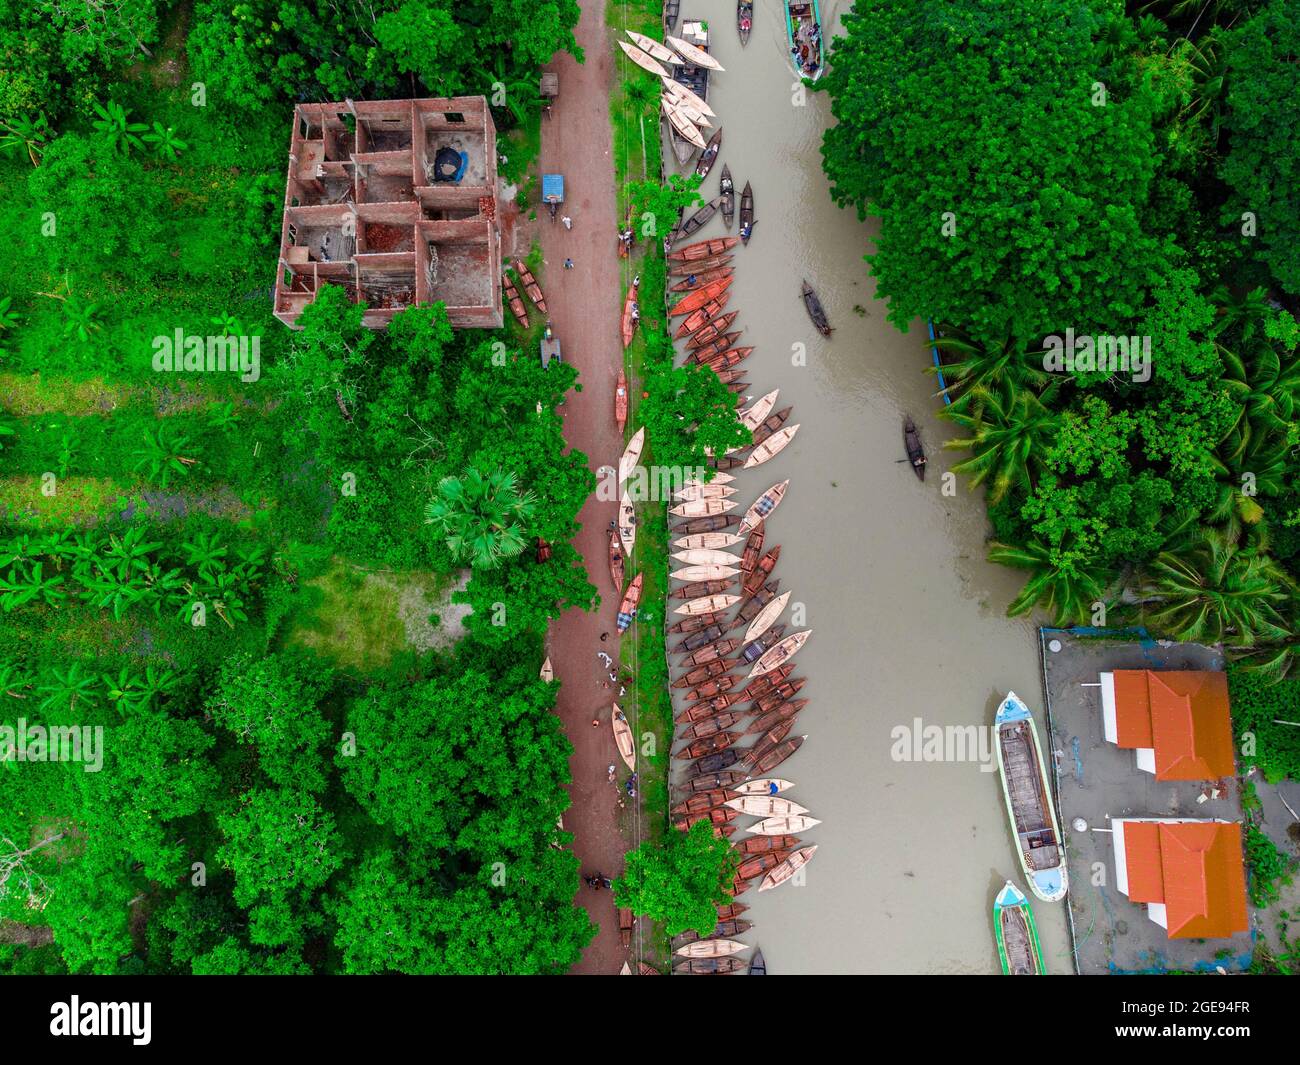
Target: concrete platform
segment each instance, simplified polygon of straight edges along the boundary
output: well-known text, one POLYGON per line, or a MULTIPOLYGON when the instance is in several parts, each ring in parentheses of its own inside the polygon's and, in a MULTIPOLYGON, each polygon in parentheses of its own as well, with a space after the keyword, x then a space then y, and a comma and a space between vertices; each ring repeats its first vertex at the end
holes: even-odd
MULTIPOLYGON (((1235 778, 1222 783, 1221 797, 1198 801, 1206 785, 1200 782, 1158 782, 1153 774, 1137 769, 1134 751, 1119 748, 1104 739, 1098 686, 1099 672, 1114 669, 1223 669, 1224 661, 1219 648, 1154 640, 1138 630, 1113 631, 1041 629, 1040 643, 1059 815, 1067 846, 1070 920, 1076 970, 1082 974, 1154 973, 1172 971, 1242 971, 1250 966, 1254 947, 1254 931, 1222 940, 1170 939, 1164 929, 1149 918, 1144 905, 1133 903, 1117 890, 1110 818, 1151 816, 1242 821, 1240 786, 1235 778), (1080 833, 1071 826, 1076 817, 1085 819, 1089 829, 1080 833)), ((1252 930, 1259 926, 1254 909, 1248 906, 1252 930)))

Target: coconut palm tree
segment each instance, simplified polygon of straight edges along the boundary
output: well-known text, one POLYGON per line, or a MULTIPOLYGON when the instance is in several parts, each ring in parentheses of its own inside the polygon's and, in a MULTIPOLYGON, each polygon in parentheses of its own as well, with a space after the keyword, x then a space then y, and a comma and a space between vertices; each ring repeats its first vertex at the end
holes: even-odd
POLYGON ((657 107, 659 99, 659 88, 656 83, 642 77, 624 80, 622 87, 625 101, 637 116, 640 133, 643 179, 646 175, 646 155, 645 122, 648 113, 657 107))
POLYGON ((444 539, 452 557, 481 568, 494 568, 504 559, 517 556, 524 549, 526 538, 523 524, 531 517, 535 509, 535 497, 531 491, 518 491, 515 474, 497 469, 485 475, 477 466, 470 468, 463 477, 446 476, 439 484, 436 496, 426 506, 425 519, 444 539))
MULTIPOLYGON (((948 384, 940 394, 949 394, 954 405, 964 409, 978 402, 985 395, 1000 391, 1006 384, 1038 391, 1052 381, 1052 375, 1043 368, 1044 349, 1040 346, 1026 346, 1016 337, 1009 335, 999 343, 983 343, 956 326, 945 325, 936 334, 934 345, 941 351, 956 357, 956 361, 944 363, 941 370, 948 384)), ((941 369, 932 364, 926 369, 936 375, 941 369)))
POLYGON ((944 408, 940 415, 954 422, 966 432, 967 436, 945 442, 945 448, 971 450, 972 457, 952 467, 953 471, 970 476, 972 488, 986 481, 990 482, 989 501, 996 504, 1014 486, 1032 487, 1032 475, 1041 462, 1041 453, 1056 439, 1058 422, 1056 415, 1033 393, 1005 381, 998 390, 983 393, 980 401, 970 412, 950 406, 944 408))
POLYGON ((1236 418, 1224 438, 1221 450, 1230 463, 1244 452, 1256 436, 1269 433, 1285 433, 1289 424, 1300 410, 1300 360, 1293 351, 1281 357, 1271 343, 1256 345, 1257 350, 1248 363, 1234 349, 1215 344, 1223 366, 1222 385, 1238 405, 1236 418))
POLYGON ((988 555, 989 561, 1029 571, 1030 575, 1021 591, 1008 607, 1008 616, 1024 615, 1039 605, 1052 613, 1055 624, 1064 626, 1078 623, 1092 614, 1095 603, 1103 600, 1110 578, 1109 569, 1099 559, 1089 557, 1073 543, 1073 537, 1067 537, 1061 545, 1053 545, 1037 537, 1023 546, 992 542, 988 555))

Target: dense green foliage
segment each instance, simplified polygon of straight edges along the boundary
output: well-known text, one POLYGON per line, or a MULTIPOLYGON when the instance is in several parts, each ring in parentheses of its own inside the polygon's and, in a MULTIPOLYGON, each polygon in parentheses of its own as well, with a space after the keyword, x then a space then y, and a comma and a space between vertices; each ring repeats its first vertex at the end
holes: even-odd
POLYGON ((669 829, 661 840, 648 840, 627 855, 624 874, 613 885, 617 905, 631 908, 633 912, 664 923, 669 937, 694 929, 702 936, 710 935, 717 924, 717 908, 730 902, 732 883, 737 857, 728 840, 715 835, 709 821, 699 821, 688 831, 669 829))

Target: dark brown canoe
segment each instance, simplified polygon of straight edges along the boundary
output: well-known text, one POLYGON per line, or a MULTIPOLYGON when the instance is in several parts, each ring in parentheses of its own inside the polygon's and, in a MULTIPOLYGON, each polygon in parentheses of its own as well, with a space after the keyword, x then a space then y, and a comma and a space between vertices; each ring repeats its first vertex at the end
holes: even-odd
POLYGON ((747 904, 731 903, 724 906, 718 907, 718 915, 720 921, 730 920, 741 916, 749 909, 747 904))
POLYGON ((739 216, 743 241, 746 246, 751 235, 754 222, 754 200, 751 183, 747 182, 742 190, 739 216))
POLYGON ((808 698, 785 701, 758 717, 744 730, 744 735, 756 735, 765 733, 784 721, 791 720, 810 702, 808 698))
POLYGON ((725 334, 727 330, 738 314, 738 311, 730 311, 710 321, 692 335, 687 342, 687 346, 692 349, 700 347, 725 334))
POLYGON ((688 237, 699 231, 718 211, 720 207, 720 200, 715 198, 693 213, 670 232, 668 239, 670 245, 688 237))
POLYGON ((742 647, 741 654, 745 662, 751 664, 757 661, 764 652, 777 644, 786 629, 786 625, 778 625, 771 628, 742 647))
POLYGON ((694 740, 703 739, 728 729, 742 720, 744 715, 738 711, 728 711, 710 717, 696 723, 685 730, 679 739, 684 740, 694 740))
POLYGON ((715 515, 693 518, 673 524, 671 531, 674 536, 691 535, 701 533, 717 531, 723 531, 739 525, 740 516, 732 514, 715 515))
POLYGON ((742 47, 746 46, 751 32, 754 4, 749 0, 737 0, 737 21, 738 33, 742 47))
POLYGON ((726 237, 703 240, 668 253, 668 260, 675 262, 691 262, 721 255, 739 243, 739 237, 726 237))
POLYGON ((754 760, 751 765, 752 774, 759 775, 770 772, 790 757, 801 747, 808 736, 804 735, 786 740, 754 760))
POLYGON ((792 411, 792 406, 788 406, 768 416, 753 432, 753 439, 750 447, 744 450, 749 450, 763 443, 774 433, 784 426, 792 411))
POLYGON ((680 829, 688 830, 691 826, 701 821, 707 821, 714 825, 727 825, 739 815, 739 811, 726 807, 716 807, 708 811, 690 814, 675 821, 675 825, 680 829))
POLYGON ((746 880, 765 873, 781 863, 792 851, 781 849, 759 854, 748 857, 738 865, 735 876, 736 880, 746 880))
POLYGON ((692 275, 698 275, 702 272, 707 272, 726 266, 733 261, 734 255, 726 254, 707 258, 673 264, 669 269, 669 275, 677 277, 688 277, 692 275))
POLYGON ((670 291, 677 292, 695 292, 711 285, 718 281, 734 277, 734 270, 730 267, 720 267, 690 276, 670 286, 670 291))
POLYGON ((926 458, 917 428, 911 417, 905 415, 903 422, 903 436, 906 453, 913 470, 919 480, 924 481, 925 475, 926 458))
POLYGON ((684 585, 673 591, 669 596, 673 599, 690 600, 712 595, 724 594, 731 588, 733 583, 731 579, 719 579, 707 581, 698 581, 684 585))
POLYGON ((733 226, 735 210, 735 196, 734 183, 728 167, 725 163, 721 171, 720 184, 720 207, 725 227, 729 232, 733 226))
POLYGON ((761 555, 766 535, 766 527, 764 523, 748 535, 739 566, 742 576, 742 580, 752 573, 761 555))
POLYGON ((752 835, 733 845, 733 849, 740 855, 750 855, 794 848, 800 843, 799 837, 787 834, 774 836, 752 835))
POLYGON ((610 532, 609 552, 609 563, 611 579, 617 594, 622 596, 625 577, 625 570, 626 562, 620 539, 615 529, 610 532))
POLYGON ((829 324, 828 319, 816 293, 805 279, 802 283, 801 295, 807 311, 814 325, 823 336, 829 337, 833 331, 829 324))
POLYGON ((742 582, 742 595, 749 596, 756 593, 771 574, 780 557, 781 545, 777 545, 760 560, 751 573, 745 575, 742 582))
POLYGON ((738 367, 723 369, 710 367, 720 380, 729 384, 740 380, 740 375, 748 371, 738 367))
POLYGON ((752 922, 741 919, 721 920, 710 933, 702 937, 693 929, 672 938, 673 949, 697 941, 702 938, 734 938, 753 928, 752 922))
POLYGON ((701 154, 696 167, 696 174, 702 179, 706 177, 715 164, 719 154, 723 129, 719 128, 708 141, 705 148, 701 154))
POLYGON ((733 639, 718 639, 714 642, 700 648, 683 661, 682 666, 702 666, 720 660, 740 647, 741 641, 733 639))
POLYGON ((750 709, 750 713, 761 714, 768 712, 799 692, 806 683, 806 678, 800 677, 786 681, 764 694, 755 698, 750 709))
POLYGON ((776 748, 789 734, 792 730, 794 721, 788 720, 774 726, 761 736, 747 752, 742 760, 742 764, 751 764, 776 748))
POLYGON ((733 368, 750 356, 755 349, 752 345, 744 347, 733 348, 720 354, 713 356, 706 360, 702 360, 701 364, 716 372, 733 368))
POLYGON ((708 699, 730 691, 744 678, 734 674, 725 675, 709 680, 698 686, 689 690, 685 697, 685 702, 694 702, 708 699))
POLYGON ((758 699, 774 690, 789 677, 795 665, 788 662, 761 676, 748 686, 746 690, 748 699, 758 699))
POLYGON ((692 793, 738 784, 747 779, 747 775, 742 771, 734 770, 723 770, 718 772, 701 774, 692 780, 684 781, 681 786, 682 790, 692 793))
POLYGON ((720 354, 732 347, 742 334, 742 331, 737 330, 726 334, 710 343, 694 349, 689 352, 687 357, 689 361, 701 362, 715 355, 720 354))
POLYGON ((696 651, 721 638, 725 630, 721 624, 712 622, 687 636, 672 649, 672 653, 686 653, 696 651))
POLYGON ((727 627, 728 631, 742 625, 746 625, 756 617, 763 607, 774 598, 781 582, 777 579, 766 583, 747 599, 743 603, 736 618, 727 627))
POLYGON ((751 395, 751 387, 749 382, 746 380, 729 383, 727 386, 728 390, 736 394, 751 395))
MULTIPOLYGON (((727 707, 718 708, 712 707, 712 699, 693 703, 674 714, 674 725, 692 724, 730 712, 727 707)), ((729 705, 738 705, 744 699, 738 699, 729 705)))
POLYGON ((528 296, 544 315, 547 309, 542 291, 534 276, 522 260, 515 260, 514 267, 528 296))
POLYGON ((673 973, 693 975, 716 975, 739 974, 744 967, 744 961, 734 957, 684 959, 673 964, 673 973))
POLYGON ((712 788, 705 791, 697 792, 672 807, 671 813, 675 815, 683 815, 700 812, 724 805, 727 801, 739 797, 741 793, 725 788, 712 788))
POLYGON ((725 612, 724 611, 688 616, 670 626, 667 631, 670 633, 679 634, 695 633, 716 623, 720 620, 725 612))
POLYGON ((721 676, 733 669, 740 664, 738 659, 719 659, 698 666, 671 683, 671 688, 676 689, 684 689, 696 686, 714 678, 721 676))
POLYGON ((508 275, 502 273, 502 285, 508 303, 513 314, 521 327, 527 329, 529 325, 529 319, 527 309, 515 285, 508 275))
POLYGON ((676 339, 682 339, 701 330, 708 323, 721 313, 730 301, 730 293, 726 293, 710 300, 704 305, 689 314, 683 321, 674 335, 676 339))

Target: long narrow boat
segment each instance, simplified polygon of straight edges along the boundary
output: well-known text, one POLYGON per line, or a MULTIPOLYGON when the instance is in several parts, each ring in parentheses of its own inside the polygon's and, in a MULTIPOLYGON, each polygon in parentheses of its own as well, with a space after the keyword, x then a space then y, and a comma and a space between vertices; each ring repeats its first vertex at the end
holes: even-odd
POLYGON ((704 260, 721 255, 740 242, 738 237, 724 237, 703 240, 673 251, 668 254, 669 261, 683 263, 704 260))
POLYGON ((747 764, 756 760, 768 751, 775 748, 792 730, 794 721, 786 721, 778 724, 765 733, 746 751, 746 755, 742 760, 742 764, 747 764))
POLYGON ((542 681, 549 683, 554 680, 554 670, 550 659, 548 656, 544 661, 539 673, 539 676, 542 681))
POLYGON ((737 25, 740 42, 742 47, 747 45, 752 28, 753 11, 754 5, 750 0, 737 0, 737 25))
POLYGON ((669 275, 676 277, 690 277, 694 275, 697 279, 701 276, 715 270, 728 267, 734 261, 734 254, 721 253, 704 257, 676 262, 669 268, 669 275))
POLYGON ((673 244, 698 232, 718 212, 720 205, 720 200, 715 198, 702 206, 684 220, 668 234, 668 243, 673 244))
MULTIPOLYGON (((690 64, 723 73, 726 69, 702 47, 682 37, 667 36, 666 41, 690 64)), ((692 23, 687 23, 682 32, 686 33, 692 23)), ((705 29, 704 43, 707 44, 707 29, 705 29)), ((698 23, 703 27, 704 23, 698 23)))
POLYGON ((811 700, 804 698, 781 703, 769 711, 754 719, 742 733, 746 735, 751 735, 767 733, 783 722, 792 721, 811 700))
POLYGON ((789 790, 795 786, 793 782, 778 778, 770 778, 766 779, 750 780, 737 785, 732 789, 743 795, 770 795, 789 790))
POLYGON ((755 220, 754 198, 751 183, 747 181, 741 193, 739 218, 741 227, 741 239, 746 246, 751 236, 755 220))
POLYGON ((742 538, 733 533, 719 532, 705 532, 682 537, 673 541, 673 546, 687 550, 702 549, 720 549, 733 546, 739 543, 742 538))
POLYGON ((735 211, 735 193, 734 182, 728 166, 724 163, 720 178, 720 207, 725 227, 729 232, 733 226, 735 211))
POLYGON ((717 937, 731 938, 744 933, 754 926, 751 921, 740 919, 720 920, 708 936, 702 936, 694 930, 690 930, 678 936, 673 937, 672 943, 674 947, 693 942, 706 938, 717 937))
POLYGON ((676 516, 688 518, 724 514, 736 508, 738 504, 733 500, 721 498, 706 498, 681 502, 670 507, 670 513, 676 516))
POLYGON ((820 301, 815 291, 807 281, 803 280, 801 286, 801 296, 808 314, 814 325, 823 336, 829 337, 833 331, 820 301))
POLYGON ((785 0, 786 12, 785 16, 788 53, 798 76, 815 81, 824 73, 822 30, 817 0, 785 0))
POLYGON ((615 420, 620 436, 623 432, 627 421, 629 397, 625 371, 620 369, 617 377, 615 395, 615 420))
POLYGON ((648 72, 661 76, 671 76, 670 71, 650 55, 635 46, 623 41, 617 41, 625 53, 635 64, 648 72))
POLYGON ((693 793, 686 799, 672 806, 670 812, 674 815, 683 815, 693 813, 702 812, 724 804, 727 800, 738 796, 737 792, 725 787, 721 787, 693 793))
POLYGON ((792 634, 765 652, 755 664, 749 676, 754 677, 760 676, 785 663, 800 650, 811 636, 811 629, 792 634))
MULTIPOLYGON (((683 731, 680 739, 685 740, 701 739, 726 730, 743 719, 743 715, 739 712, 724 712, 693 723, 683 731)), ((723 799, 706 807, 697 806, 695 810, 686 812, 696 812, 700 809, 706 809, 716 806, 726 805, 727 799, 723 799)))
POLYGON ((636 525, 635 508, 625 488, 621 496, 616 530, 626 559, 630 559, 634 551, 636 535, 636 525))
POLYGON ((635 332, 638 291, 638 284, 634 281, 628 288, 623 307, 620 327, 624 350, 630 345, 635 332))
MULTIPOLYGON (((673 67, 670 78, 702 101, 707 101, 710 70, 719 68, 719 64, 708 55, 709 32, 707 22, 699 19, 691 19, 683 22, 680 37, 666 35, 666 43, 672 47, 687 61, 683 64, 673 67)), ((685 165, 697 147, 704 149, 705 143, 701 137, 698 144, 680 135, 671 139, 673 151, 679 165, 685 165)))
POLYGON ((751 773, 768 773, 796 753, 807 739, 807 734, 785 740, 775 748, 752 761, 749 766, 751 773))
POLYGON ((923 482, 925 477, 926 458, 917 427, 910 416, 905 415, 903 422, 903 436, 905 449, 908 459, 917 478, 923 482))
POLYGON ((716 113, 702 96, 693 91, 690 87, 669 77, 663 79, 664 93, 675 102, 688 104, 692 109, 705 116, 712 118, 717 117, 716 113))
POLYGON ((746 643, 755 639, 767 631, 783 611, 792 593, 788 591, 778 597, 774 598, 763 607, 750 624, 745 633, 743 638, 746 643))
POLYGON ((748 407, 738 413, 738 419, 752 434, 770 413, 779 394, 780 389, 775 389, 761 397, 748 407))
POLYGON ((522 260, 518 259, 513 262, 515 270, 520 279, 525 291, 529 298, 544 315, 547 311, 546 305, 542 289, 529 269, 522 260))
POLYGON ((704 774, 682 782, 681 788, 689 793, 707 790, 717 787, 727 787, 744 779, 745 773, 740 770, 720 770, 710 774, 704 774))
POLYGON ((724 531, 738 525, 739 519, 735 514, 727 514, 686 520, 681 522, 674 523, 671 529, 672 534, 682 536, 724 531))
POLYGON ((730 956, 748 949, 748 945, 739 941, 727 939, 703 939, 683 946, 674 951, 677 956, 692 958, 718 958, 730 956))
POLYGON ((750 346, 733 348, 705 359, 698 360, 699 364, 711 370, 720 376, 724 373, 737 370, 740 363, 750 356, 756 348, 750 346))
POLYGON ((734 268, 726 266, 713 269, 689 275, 684 279, 669 286, 671 292, 695 292, 725 278, 731 278, 734 274, 734 268))
POLYGON ((788 479, 772 486, 755 501, 742 518, 738 531, 742 535, 759 526, 777 507, 781 502, 790 483, 788 479))
POLYGON ((817 845, 811 845, 797 849, 779 865, 766 875, 759 887, 760 892, 775 888, 793 876, 812 859, 817 849, 817 845))
POLYGON ((611 530, 610 534, 608 555, 611 579, 617 595, 622 596, 626 570, 626 559, 617 530, 611 530))
POLYGON ((722 135, 722 131, 720 127, 709 140, 696 165, 696 175, 702 179, 706 178, 717 159, 719 154, 722 135))
POLYGON ((644 575, 639 572, 629 585, 620 605, 617 617, 617 628, 620 633, 626 631, 631 624, 635 617, 635 611, 640 599, 644 575))
POLYGON ((792 852, 788 850, 776 850, 746 858, 738 864, 734 877, 737 882, 753 879, 779 866, 792 852))
POLYGON ((768 975, 768 972, 765 960, 761 950, 756 949, 751 959, 747 974, 750 975, 768 975))
MULTIPOLYGON (((691 548, 671 553, 671 557, 675 560, 692 565, 714 564, 731 566, 737 564, 739 560, 738 556, 731 552, 713 548, 691 548)), ((731 486, 718 486, 725 489, 731 486)))
POLYGON ((665 0, 663 7, 663 18, 665 34, 670 33, 675 30, 679 15, 680 5, 680 0, 665 0))
POLYGON ((661 62, 677 65, 683 62, 676 53, 662 43, 641 33, 630 30, 626 30, 627 35, 637 47, 647 54, 661 62))
POLYGON ((690 582, 703 580, 708 581, 734 578, 740 572, 733 566, 727 566, 713 563, 685 566, 671 572, 671 579, 690 582))
POLYGON ((723 805, 748 815, 763 817, 808 814, 808 810, 793 801, 774 796, 760 795, 746 795, 723 801, 723 805))
POLYGON ((674 609, 674 613, 684 615, 691 615, 711 612, 728 609, 739 601, 740 597, 732 594, 716 594, 688 601, 674 609))
POLYGON ((755 446, 749 455, 745 460, 742 468, 747 469, 753 468, 763 464, 778 454, 791 443, 800 427, 800 422, 796 424, 782 428, 755 446))
POLYGON ((674 634, 689 634, 701 631, 716 623, 720 619, 721 614, 706 614, 685 618, 669 626, 667 632, 674 634))
POLYGON ((741 959, 734 957, 722 958, 693 958, 674 963, 673 968, 674 973, 686 975, 719 975, 740 974, 740 970, 744 967, 744 963, 741 959))
POLYGON ((719 595, 729 590, 734 582, 730 579, 715 579, 713 580, 697 581, 682 585, 671 592, 669 598, 683 600, 694 600, 713 595, 719 595))
POLYGON ((747 575, 752 572, 762 554, 766 536, 766 525, 760 525, 749 533, 742 555, 740 566, 742 573, 747 575))
POLYGON ((761 610, 776 597, 781 581, 777 579, 766 583, 746 599, 736 616, 727 626, 728 630, 751 623, 761 610))
POLYGON ((699 332, 712 320, 724 310, 730 300, 731 293, 724 292, 688 314, 679 326, 675 334, 675 339, 682 339, 691 334, 699 332))
MULTIPOLYGON (((676 753, 675 757, 687 759, 697 758, 729 748, 741 737, 737 734, 728 730, 720 730, 691 742, 684 748, 676 753)), ((737 811, 721 808, 710 813, 710 819, 716 824, 727 823, 737 815, 737 811)))
POLYGON ((689 114, 677 106, 665 102, 663 109, 674 134, 672 142, 675 146, 679 144, 685 145, 686 155, 694 147, 703 148, 707 143, 691 119, 689 114))
POLYGON ((1010 691, 995 715, 998 762, 1008 814, 1023 870, 1034 894, 1045 902, 1059 901, 1066 895, 1068 883, 1065 854, 1058 825, 1042 748, 1031 712, 1025 703, 1010 691))
POLYGON ((673 653, 694 653, 719 640, 724 636, 725 630, 721 624, 714 622, 695 632, 684 637, 676 647, 672 649, 673 653))
MULTIPOLYGON (((716 498, 720 499, 729 497, 737 493, 738 489, 731 485, 723 484, 698 484, 682 488, 673 493, 674 500, 683 502, 716 498)), ((707 561, 721 561, 716 558, 707 561)))
POLYGON ((742 591, 745 596, 755 594, 771 574, 780 558, 781 545, 777 545, 762 558, 749 573, 744 576, 742 583, 742 591))
POLYGON ((745 690, 745 698, 753 700, 759 699, 771 693, 779 688, 781 684, 785 683, 793 671, 793 664, 787 664, 751 682, 745 690))
POLYGON ((666 110, 670 109, 676 111, 680 117, 687 119, 695 128, 702 138, 703 130, 713 127, 712 116, 701 109, 685 97, 666 92, 661 97, 661 103, 666 110))
POLYGON ((703 346, 723 335, 738 315, 739 311, 730 311, 708 322, 691 335, 687 342, 688 348, 695 349, 703 346))
POLYGON ((634 740, 631 728, 619 705, 614 703, 611 721, 617 749, 621 758, 629 770, 635 773, 636 767, 636 754, 634 740))
POLYGON ((792 815, 768 818, 746 828, 746 833, 758 835, 772 835, 797 834, 820 824, 821 820, 804 815, 792 815))
MULTIPOLYGON (((712 641, 695 649, 683 662, 683 666, 691 666, 704 664, 717 660, 723 660, 740 647, 741 643, 738 639, 725 639, 718 637, 712 641)), ((739 663, 734 660, 729 660, 729 668, 739 663)), ((720 629, 721 625, 714 627, 720 629)))
POLYGON ((502 273, 502 283, 504 294, 512 312, 521 327, 527 329, 529 325, 529 319, 526 305, 508 274, 502 273))
POLYGON ((673 306, 669 311, 669 318, 688 315, 723 294, 734 283, 734 274, 728 270, 726 275, 692 291, 673 306))
POLYGON ((687 478, 683 483, 684 487, 689 487, 708 484, 724 485, 729 484, 735 480, 733 476, 725 474, 715 474, 711 477, 706 479, 703 475, 702 469, 700 476, 687 478))
POLYGON ((777 707, 800 691, 806 685, 806 677, 796 677, 783 682, 762 695, 753 698, 750 712, 756 714, 762 714, 777 707))
POLYGON ((626 481, 636 467, 644 448, 645 436, 645 428, 644 426, 636 432, 628 443, 619 461, 618 472, 620 485, 626 481))
POLYGON ((1008 880, 996 897, 993 908, 993 918, 1000 962, 1004 975, 1044 975, 1045 968, 1035 921, 1026 896, 1008 880))

